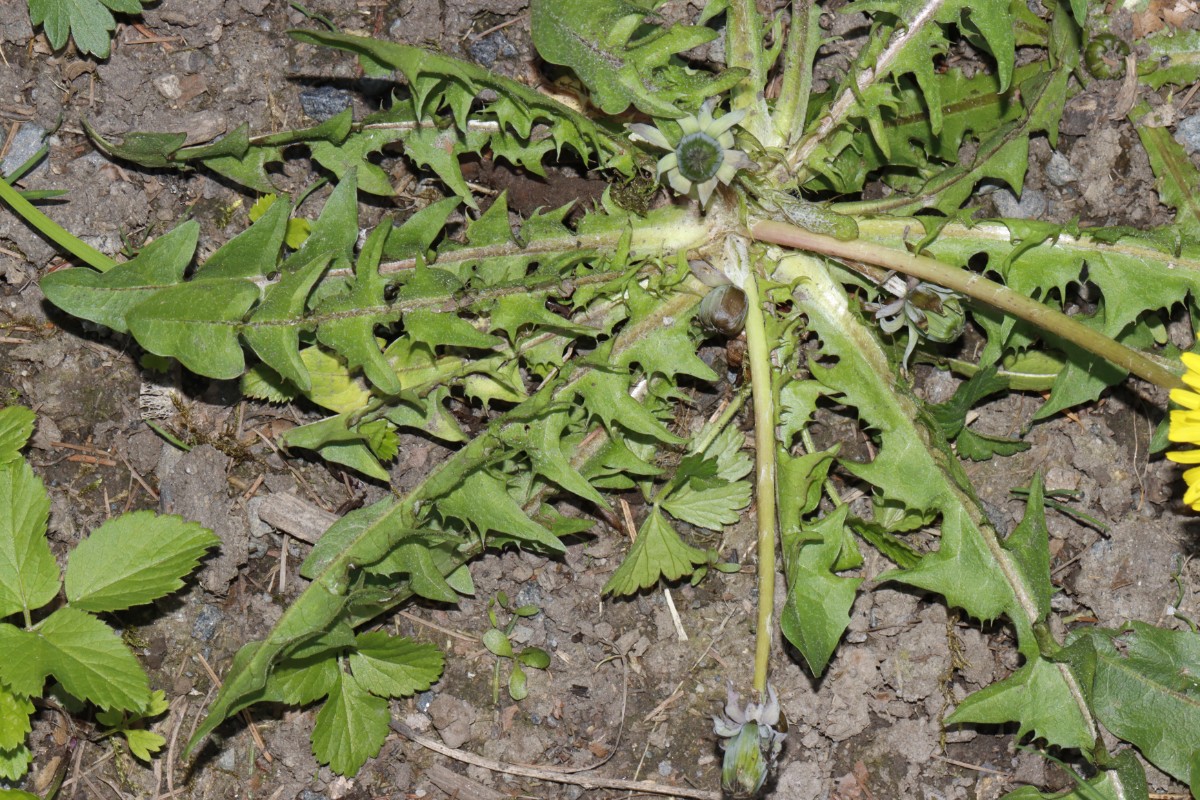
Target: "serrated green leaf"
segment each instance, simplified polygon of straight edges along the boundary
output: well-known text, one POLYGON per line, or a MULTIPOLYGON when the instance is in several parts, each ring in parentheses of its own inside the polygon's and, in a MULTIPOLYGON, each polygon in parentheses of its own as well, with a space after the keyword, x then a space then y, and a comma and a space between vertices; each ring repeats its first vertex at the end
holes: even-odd
POLYGON ((49 499, 41 481, 23 459, 0 464, 0 619, 15 613, 37 609, 53 600, 59 589, 59 569, 45 536, 49 510, 49 499))
POLYGON ((159 516, 149 510, 125 514, 104 523, 76 546, 70 554, 65 574, 66 595, 72 607, 93 612, 115 611, 151 602, 182 587, 184 577, 196 568, 201 556, 221 542, 211 531, 194 522, 188 522, 177 516, 159 516))
POLYGON ((564 431, 571 421, 565 412, 554 412, 539 420, 531 422, 528 426, 510 439, 511 443, 522 448, 530 460, 534 473, 540 475, 582 499, 595 503, 602 508, 609 508, 607 501, 571 464, 563 448, 564 431))
POLYGON ((532 544, 551 553, 565 552, 565 546, 545 528, 528 517, 523 509, 508 493, 503 482, 480 469, 467 477, 462 486, 439 500, 440 513, 466 521, 482 533, 491 532, 511 537, 513 542, 532 544))
POLYGON ((16 692, 30 696, 41 695, 46 676, 52 674, 70 694, 92 702, 103 709, 116 708, 137 711, 144 710, 151 699, 147 678, 136 659, 111 628, 87 613, 67 606, 55 611, 31 632, 0 623, 0 651, 23 653, 21 659, 8 659, 0 664, 0 678, 16 692))
POLYGON ((0 464, 17 459, 32 433, 36 416, 31 410, 21 406, 10 406, 0 410, 0 464))
POLYGON ((343 142, 335 143, 325 140, 312 141, 309 146, 312 157, 317 163, 329 170, 340 180, 351 170, 356 170, 359 190, 376 196, 391 197, 394 193, 388 173, 369 159, 371 155, 404 136, 402 131, 376 128, 357 131, 343 142))
POLYGON ((339 675, 337 656, 326 654, 309 658, 284 660, 272 669, 263 690, 263 699, 293 705, 306 705, 325 697, 333 690, 339 675))
POLYGON ((716 39, 716 31, 704 27, 677 25, 647 33, 641 25, 649 10, 627 0, 602 0, 585 4, 566 4, 541 0, 531 3, 531 34, 539 54, 548 62, 571 67, 591 91, 593 102, 607 114, 620 114, 632 104, 644 113, 658 117, 677 118, 684 115, 665 95, 657 71, 666 65, 671 56, 716 39))
POLYGON ((41 281, 42 291, 50 301, 71 315, 107 326, 118 332, 129 332, 125 316, 129 311, 164 288, 180 283, 196 248, 199 224, 190 220, 145 246, 134 259, 116 266, 104 273, 82 268, 73 268, 46 274, 41 281))
POLYGON ((288 430, 279 437, 278 442, 284 448, 299 447, 320 452, 323 458, 352 468, 370 477, 384 481, 388 481, 388 473, 379 462, 368 443, 368 436, 356 428, 348 428, 349 414, 341 414, 288 430))
POLYGON ((228 241, 207 259, 202 267, 197 269, 196 274, 204 278, 253 278, 267 275, 276 268, 280 250, 284 240, 292 207, 288 200, 276 200, 257 218, 249 228, 228 241))
POLYGON ((621 353, 614 362, 619 367, 629 368, 634 363, 640 364, 647 375, 658 374, 671 379, 680 374, 692 376, 702 381, 713 382, 717 380, 717 374, 696 355, 697 346, 688 335, 688 324, 686 320, 675 320, 671 325, 654 329, 637 338, 636 342, 621 353))
POLYGON ((419 643, 403 637, 395 637, 382 632, 359 634, 355 649, 349 657, 351 669, 358 683, 372 693, 384 697, 406 697, 426 690, 441 677, 444 666, 444 659, 441 652, 431 644, 419 643))
POLYGON ((141 760, 148 763, 152 761, 154 754, 161 750, 167 741, 164 737, 154 732, 136 728, 121 731, 122 735, 126 740, 132 754, 141 760))
MULTIPOLYGON (((10 749, 0 749, 0 778, 11 781, 18 781, 23 777, 32 761, 32 753, 26 745, 20 744, 10 749)), ((0 800, 43 800, 36 795, 16 789, 0 789, 0 800)))
POLYGON ((436 602, 453 603, 458 602, 458 594, 438 569, 427 546, 416 543, 406 543, 398 546, 380 561, 368 568, 373 573, 385 575, 405 574, 408 578, 412 591, 417 595, 436 602))
POLYGON ((833 572, 843 548, 849 506, 844 504, 819 521, 791 534, 781 536, 787 581, 787 598, 780 617, 780 628, 789 641, 799 649, 814 676, 822 674, 850 620, 849 611, 856 597, 861 578, 840 577, 833 572))
POLYGON ((1009 455, 1029 449, 1031 443, 980 434, 966 428, 966 417, 973 407, 986 397, 1009 388, 1007 380, 999 375, 996 365, 987 365, 959 387, 947 402, 929 407, 930 415, 948 441, 955 442, 958 454, 962 457, 978 461, 985 460, 995 455, 1009 455))
POLYGON ((312 390, 312 380, 299 351, 300 323, 311 290, 328 265, 332 254, 323 254, 312 261, 282 275, 278 283, 268 288, 263 299, 241 331, 243 338, 265 363, 303 392, 312 390))
MULTIPOLYGON (((487 88, 495 92, 499 99, 483 105, 481 117, 490 116, 528 142, 535 122, 544 122, 556 150, 568 145, 585 159, 605 162, 627 174, 632 174, 633 163, 623 143, 586 116, 529 87, 478 66, 420 48, 358 37, 312 30, 290 32, 292 37, 301 41, 335 47, 356 53, 374 69, 397 69, 404 74, 413 90, 412 110, 414 117, 423 117, 441 103, 449 108, 459 129, 465 129, 469 110, 476 94, 487 88)), ((421 126, 417 138, 408 137, 408 142, 417 141, 437 133, 435 126, 421 126)), ((482 138, 472 146, 482 148, 491 138, 482 138)), ((450 149, 463 145, 456 136, 451 140, 450 149)), ((440 177, 454 179, 453 173, 448 171, 440 177)), ((453 190, 461 196, 464 189, 460 186, 453 190)))
POLYGON ((10 751, 22 745, 26 736, 31 730, 31 715, 35 712, 35 707, 28 697, 15 694, 4 685, 0 683, 0 751, 10 751))
POLYGON ((1052 663, 1038 655, 1011 675, 967 697, 946 720, 946 724, 967 723, 1001 724, 1015 721, 1019 725, 1017 737, 1021 738, 1032 731, 1036 737, 1062 748, 1088 749, 1095 740, 1095 732, 1072 696, 1072 686, 1064 672, 1065 666, 1052 663))
POLYGON ((481 332, 468 322, 454 314, 441 313, 419 308, 404 315, 404 329, 414 340, 422 342, 430 346, 445 346, 481 349, 490 349, 503 343, 502 339, 481 332))
POLYGON ((468 150, 461 141, 457 130, 427 125, 406 136, 403 143, 405 153, 417 166, 429 169, 439 177, 461 202, 473 209, 479 208, 473 193, 462 174, 459 156, 468 150))
POLYGON ((387 700, 369 693, 350 674, 340 673, 333 690, 317 715, 312 735, 312 750, 318 761, 329 766, 336 774, 354 775, 366 760, 377 755, 388 733, 390 717, 387 700))
POLYGON ((856 409, 865 426, 876 432, 881 445, 872 462, 864 464, 842 459, 842 466, 880 489, 880 501, 916 512, 917 519, 940 511, 941 537, 938 551, 925 556, 915 568, 885 574, 884 579, 893 579, 943 594, 948 602, 985 621, 1004 614, 1014 623, 1023 652, 1036 649, 1031 627, 1036 613, 1027 587, 1010 585, 997 535, 973 496, 962 487, 969 485, 960 465, 931 425, 927 426, 922 411, 897 380, 893 370, 872 332, 850 311, 840 287, 807 259, 795 258, 782 263, 790 280, 807 280, 805 309, 810 326, 823 340, 822 358, 838 360, 833 365, 811 362, 812 375, 856 409))
POLYGON ((575 389, 590 414, 597 416, 609 431, 619 437, 621 428, 650 437, 666 444, 683 444, 683 440, 673 434, 644 406, 629 396, 629 375, 595 369, 591 371, 575 384, 575 389))
POLYGON ((1097 719, 1113 734, 1135 745, 1151 763, 1181 781, 1190 781, 1196 754, 1200 749, 1200 679, 1200 636, 1191 631, 1164 630, 1135 620, 1121 630, 1083 629, 1069 640, 1066 652, 1073 671, 1083 686, 1097 719))
POLYGON ((642 524, 636 540, 620 566, 608 580, 602 590, 602 594, 630 595, 656 584, 660 579, 675 580, 692 573, 697 566, 707 563, 708 557, 704 551, 686 544, 658 510, 654 509, 642 524))
POLYGON ((238 378, 245 369, 245 360, 239 338, 239 326, 249 309, 259 298, 259 289, 253 282, 242 279, 199 279, 160 290, 127 311, 126 319, 130 332, 145 349, 158 355, 176 358, 191 371, 216 379, 238 378))
MULTIPOLYGON (((362 368, 369 381, 386 394, 399 394, 403 388, 395 373, 386 360, 375 337, 374 326, 399 315, 389 311, 384 297, 385 283, 378 271, 383 246, 390 229, 390 223, 386 221, 373 230, 359 254, 353 287, 348 294, 329 298, 320 304, 317 311, 328 320, 317 327, 317 336, 321 343, 343 356, 352 368, 362 368), (356 312, 364 308, 380 308, 380 316, 365 316, 360 313, 346 314, 342 312, 356 312)), ((339 187, 353 183, 353 172, 339 187)))
POLYGON ((714 485, 708 485, 709 481, 689 481, 678 488, 660 504, 662 508, 676 518, 696 526, 717 531, 738 521, 742 515, 738 512, 750 505, 751 489, 749 482, 739 481, 731 483, 718 482, 714 485))
POLYGON ((578 325, 552 312, 545 306, 547 295, 543 293, 522 293, 503 296, 497 300, 489 316, 491 326, 491 330, 502 330, 508 334, 510 341, 516 343, 518 335, 523 328, 540 328, 575 334, 591 333, 591 329, 578 325))

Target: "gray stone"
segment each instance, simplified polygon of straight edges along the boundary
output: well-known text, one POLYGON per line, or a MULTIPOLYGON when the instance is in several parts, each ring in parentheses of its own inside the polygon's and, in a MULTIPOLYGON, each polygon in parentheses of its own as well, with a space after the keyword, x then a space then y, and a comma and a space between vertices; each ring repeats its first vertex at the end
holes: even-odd
MULTIPOLYGON (((0 166, 0 173, 6 176, 13 172, 34 156, 43 145, 47 136, 47 130, 34 122, 24 122, 18 128, 10 143, 8 152, 0 166)), ((29 174, 44 168, 47 162, 44 158, 29 174)))
POLYGON ((1194 153, 1200 151, 1200 113, 1185 118, 1177 124, 1174 137, 1188 153, 1194 153))
POLYGON ((348 92, 329 86, 321 86, 316 88, 306 89, 300 93, 299 100, 304 113, 318 122, 322 122, 335 116, 351 106, 351 98, 348 92))
POLYGON ((1061 187, 1078 181, 1078 173, 1070 162, 1062 153, 1054 151, 1045 169, 1046 178, 1055 186, 1061 187))

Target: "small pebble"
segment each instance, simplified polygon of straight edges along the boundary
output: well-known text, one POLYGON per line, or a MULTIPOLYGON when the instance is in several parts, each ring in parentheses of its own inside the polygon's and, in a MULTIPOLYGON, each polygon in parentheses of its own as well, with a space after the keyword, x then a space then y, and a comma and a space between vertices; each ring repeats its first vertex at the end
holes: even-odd
POLYGON ((1046 178, 1055 186, 1060 187, 1076 182, 1078 178, 1078 173, 1070 162, 1062 153, 1054 151, 1045 169, 1046 178))
POLYGON ((660 776, 667 777, 673 772, 673 767, 670 760, 664 760, 658 763, 657 770, 660 776))
POLYGON ((1178 123, 1173 137, 1189 154, 1200 151, 1200 113, 1185 118, 1178 123))
POLYGON ((500 31, 496 31, 467 45, 467 49, 471 56, 479 65, 490 68, 498 58, 511 58, 517 55, 517 50, 500 31))
POLYGON ((219 757, 217 766, 220 770, 231 773, 236 769, 236 749, 231 747, 223 748, 219 757))
POLYGON ((537 583, 533 582, 527 582, 522 585, 515 598, 515 603, 517 607, 532 605, 540 609, 544 601, 543 595, 537 583))
POLYGON ((192 633, 195 638, 204 641, 211 641, 215 635, 216 628, 225 615, 217 606, 205 604, 202 608, 193 625, 192 633))
POLYGON ((176 100, 181 96, 182 92, 179 78, 174 74, 168 73, 154 79, 153 84, 158 92, 166 99, 171 100, 176 100))
MULTIPOLYGON (((8 152, 0 166, 0 173, 8 175, 21 166, 37 152, 44 144, 47 134, 46 129, 32 122, 24 122, 19 127, 10 142, 8 152)), ((44 160, 36 169, 42 169, 48 161, 44 160)))
POLYGON ((995 192, 992 196, 993 201, 998 212, 1002 217, 1025 219, 1034 219, 1042 217, 1046 213, 1047 204, 1045 196, 1042 192, 1026 186, 1019 201, 1010 190, 1006 189, 995 192))
POLYGON ((301 91, 299 98, 301 106, 305 114, 318 122, 322 122, 335 116, 351 106, 351 98, 348 92, 329 86, 321 86, 301 91))

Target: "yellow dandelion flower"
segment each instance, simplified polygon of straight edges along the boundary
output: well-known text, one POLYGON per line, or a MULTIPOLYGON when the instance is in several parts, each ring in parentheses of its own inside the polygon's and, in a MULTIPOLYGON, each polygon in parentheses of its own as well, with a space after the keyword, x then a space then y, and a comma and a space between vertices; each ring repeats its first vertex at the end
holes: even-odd
MULTIPOLYGON (((1170 394, 1170 399, 1183 408, 1170 411, 1168 439, 1173 442, 1200 445, 1200 354, 1184 353, 1181 357, 1187 370, 1182 379, 1189 389, 1173 389, 1170 394)), ((1200 466, 1195 466, 1182 473, 1187 487, 1183 502, 1196 511, 1200 511, 1200 466)), ((1181 464, 1200 465, 1200 449, 1167 452, 1167 458, 1181 464)))

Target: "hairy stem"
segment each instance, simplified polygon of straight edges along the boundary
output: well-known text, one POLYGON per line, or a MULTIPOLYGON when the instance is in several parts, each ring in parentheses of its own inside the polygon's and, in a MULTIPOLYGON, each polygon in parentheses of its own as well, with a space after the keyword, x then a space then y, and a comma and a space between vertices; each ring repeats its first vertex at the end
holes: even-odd
POLYGON ((860 262, 894 270, 952 290, 1011 314, 1109 361, 1150 382, 1167 389, 1180 388, 1183 384, 1177 375, 1143 355, 1051 308, 975 273, 949 266, 934 259, 895 250, 861 240, 843 241, 784 223, 762 220, 751 227, 750 235, 757 240, 808 251, 852 262, 860 262))
POLYGON ((117 262, 84 242, 67 231, 35 207, 3 179, 0 179, 0 200, 10 206, 14 212, 58 246, 85 263, 102 272, 116 266, 117 262))
POLYGON ((752 271, 744 283, 748 308, 745 325, 755 421, 758 576, 758 607, 753 688, 762 697, 766 692, 770 647, 773 628, 773 607, 776 566, 776 459, 775 414, 769 344, 766 335, 764 315, 756 276, 752 271))

